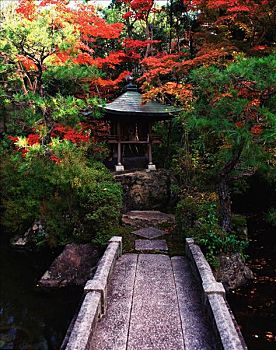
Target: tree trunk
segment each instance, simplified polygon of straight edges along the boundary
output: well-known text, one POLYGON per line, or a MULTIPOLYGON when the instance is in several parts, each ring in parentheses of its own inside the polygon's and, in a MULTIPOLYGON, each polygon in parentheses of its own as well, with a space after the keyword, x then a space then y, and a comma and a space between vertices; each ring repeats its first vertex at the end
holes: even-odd
POLYGON ((232 228, 231 221, 231 194, 229 185, 230 175, 237 165, 239 161, 245 144, 243 139, 235 148, 233 151, 232 157, 224 166, 222 170, 218 176, 218 193, 222 218, 222 221, 221 225, 223 229, 227 232, 231 232, 232 228))
POLYGON ((231 232, 232 228, 231 221, 231 200, 230 189, 228 183, 227 178, 223 176, 224 177, 220 177, 218 185, 218 191, 220 206, 221 213, 222 217, 222 221, 221 225, 223 229, 227 232, 231 232))
POLYGON ((170 147, 171 143, 172 127, 172 122, 170 119, 167 125, 166 124, 168 132, 167 135, 166 148, 165 155, 163 162, 163 166, 165 169, 165 166, 167 162, 170 157, 170 147))
POLYGON ((173 27, 172 29, 173 25, 173 17, 172 4, 172 0, 170 1, 169 18, 169 27, 170 25, 169 34, 169 54, 171 54, 172 50, 172 33, 173 27))

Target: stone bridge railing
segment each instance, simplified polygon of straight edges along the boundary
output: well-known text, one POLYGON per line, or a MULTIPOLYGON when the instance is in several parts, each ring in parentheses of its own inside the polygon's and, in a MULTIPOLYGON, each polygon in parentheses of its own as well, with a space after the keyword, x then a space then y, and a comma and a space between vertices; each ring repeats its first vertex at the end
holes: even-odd
POLYGON ((231 310, 228 306, 225 296, 225 290, 222 284, 216 281, 212 271, 199 246, 195 244, 193 239, 187 237, 186 242, 186 255, 189 259, 192 267, 193 273, 198 280, 202 290, 202 299, 211 322, 218 342, 223 350, 245 350, 247 347, 240 331, 239 330, 231 310))
POLYGON ((110 241, 99 263, 93 279, 88 280, 84 288, 85 296, 81 307, 76 319, 69 338, 63 342, 62 349, 71 350, 86 350, 95 328, 98 320, 105 313, 106 309, 107 287, 109 279, 111 275, 117 259, 122 255, 122 237, 114 236, 110 241))

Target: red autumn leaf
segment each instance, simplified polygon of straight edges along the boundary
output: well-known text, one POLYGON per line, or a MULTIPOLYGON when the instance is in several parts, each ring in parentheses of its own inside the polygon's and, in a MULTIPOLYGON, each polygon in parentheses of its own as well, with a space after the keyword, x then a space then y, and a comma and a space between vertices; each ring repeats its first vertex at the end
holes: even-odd
POLYGON ((15 137, 11 135, 6 136, 9 138, 7 139, 9 139, 14 143, 18 141, 20 139, 17 137, 15 137))
POLYGON ((240 128, 244 127, 244 122, 240 121, 239 121, 235 123, 235 126, 238 128, 240 128))
POLYGON ((262 127, 259 125, 257 124, 253 126, 250 130, 253 135, 257 136, 261 134, 262 132, 262 127))
POLYGON ((50 157, 50 161, 51 159, 54 163, 59 164, 61 161, 61 159, 54 155, 51 155, 50 157))
POLYGON ((38 134, 29 134, 27 137, 27 141, 30 146, 36 144, 38 144, 40 142, 40 138, 38 134))
POLYGON ((37 8, 36 4, 34 0, 22 0, 19 2, 19 6, 16 8, 16 12, 23 15, 25 18, 29 20, 33 20, 34 19, 37 8))
POLYGON ((32 70, 38 70, 38 69, 35 63, 34 62, 34 61, 23 55, 17 55, 17 58, 19 62, 21 62, 24 67, 27 71, 32 70))
POLYGON ((124 14, 122 16, 123 19, 127 19, 131 17, 133 14, 133 12, 129 11, 124 14))
POLYGON ((123 41, 123 45, 125 48, 129 48, 133 49, 137 48, 146 47, 150 44, 150 45, 162 42, 159 40, 135 40, 127 38, 123 41))

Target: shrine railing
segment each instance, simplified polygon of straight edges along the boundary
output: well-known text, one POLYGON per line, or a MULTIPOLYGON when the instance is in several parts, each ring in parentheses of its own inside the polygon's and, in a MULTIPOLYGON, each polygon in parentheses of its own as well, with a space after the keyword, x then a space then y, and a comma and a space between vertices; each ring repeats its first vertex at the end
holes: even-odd
POLYGON ((116 144, 120 142, 122 144, 150 144, 148 143, 157 144, 161 144, 162 142, 161 138, 157 136, 151 136, 149 139, 149 137, 145 140, 141 139, 133 140, 125 140, 124 138, 118 139, 120 138, 116 135, 109 135, 107 141, 108 143, 112 144, 116 144))

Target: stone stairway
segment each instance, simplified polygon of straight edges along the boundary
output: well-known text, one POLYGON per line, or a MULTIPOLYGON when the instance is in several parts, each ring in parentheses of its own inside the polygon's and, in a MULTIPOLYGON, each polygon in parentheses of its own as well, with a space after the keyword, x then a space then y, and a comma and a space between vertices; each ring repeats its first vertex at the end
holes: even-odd
POLYGON ((146 227, 148 228, 143 228, 132 232, 132 234, 143 237, 145 239, 139 239, 135 240, 135 249, 136 251, 145 252, 164 252, 168 251, 168 247, 166 241, 167 240, 161 239, 154 239, 165 235, 165 232, 161 230, 157 229, 153 227, 146 227))

